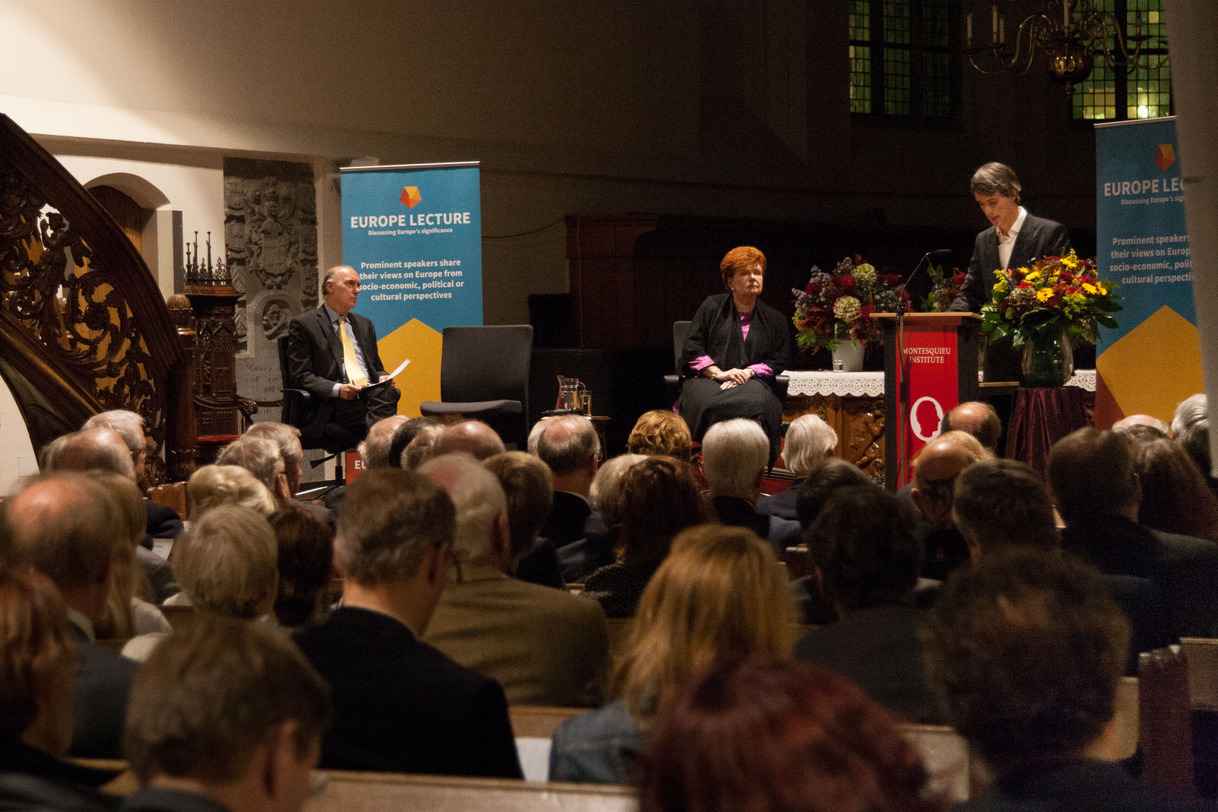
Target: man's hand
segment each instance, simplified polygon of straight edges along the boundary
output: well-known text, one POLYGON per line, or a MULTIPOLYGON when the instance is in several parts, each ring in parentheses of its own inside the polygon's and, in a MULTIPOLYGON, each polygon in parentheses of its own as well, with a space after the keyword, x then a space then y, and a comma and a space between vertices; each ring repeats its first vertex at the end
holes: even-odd
POLYGON ((349 383, 340 384, 339 393, 339 397, 344 400, 353 400, 358 398, 362 388, 349 383))

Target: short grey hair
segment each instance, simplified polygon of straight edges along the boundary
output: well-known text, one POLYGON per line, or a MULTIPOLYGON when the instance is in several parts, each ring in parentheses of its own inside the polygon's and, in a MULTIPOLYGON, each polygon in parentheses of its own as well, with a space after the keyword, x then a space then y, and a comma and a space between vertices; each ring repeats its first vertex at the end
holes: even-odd
POLYGON ((121 435, 109 427, 98 425, 67 435, 56 456, 53 470, 66 470, 85 471, 98 470, 112 472, 134 480, 135 474, 133 457, 121 435))
POLYGON ((623 523, 623 518, 620 503, 620 482, 628 470, 635 465, 648 459, 648 455, 627 453, 612 458, 600 466, 590 488, 589 499, 610 528, 623 523))
POLYGON ((284 459, 276 442, 266 437, 251 436, 247 434, 234 441, 224 448, 217 458, 217 465, 237 465, 249 471, 273 493, 278 476, 286 471, 284 459))
POLYGON ((118 433, 132 454, 137 454, 145 449, 146 441, 144 433, 144 418, 136 412, 128 410, 110 410, 99 413, 88 419, 82 427, 82 430, 98 427, 107 427, 118 433))
POLYGON ((454 504, 456 512, 456 527, 453 540, 453 554, 459 561, 477 561, 486 559, 496 522, 507 516, 507 503, 505 494, 496 476, 468 454, 457 453, 437 456, 420 467, 419 472, 438 484, 447 491, 454 504))
POLYGON ((366 471, 349 485, 338 521, 335 548, 335 561, 342 575, 362 585, 407 581, 415 576, 430 550, 452 543, 455 530, 455 509, 452 500, 443 488, 417 472, 404 469, 385 468, 366 471))
POLYGON ((974 172, 970 184, 970 189, 974 195, 990 196, 995 194, 1007 197, 1015 197, 1015 203, 1019 203, 1022 187, 1014 170, 1008 166, 997 162, 990 162, 980 167, 974 172))
POLYGON ((1207 395, 1203 393, 1198 393, 1187 398, 1176 407, 1170 428, 1174 438, 1180 441, 1183 435, 1195 430, 1199 426, 1208 426, 1208 402, 1207 395))
POLYGON ((836 431, 817 415, 806 414, 791 422, 788 428, 783 449, 783 456, 787 467, 799 478, 807 477, 814 467, 826 457, 837 446, 838 438, 836 431))
POLYGON ((276 504, 270 490, 246 468, 235 465, 208 465, 198 468, 188 479, 186 486, 189 514, 192 520, 214 507, 227 504, 241 505, 268 516, 276 510, 276 504))
POLYGON ((537 452, 541 460, 547 464, 556 475, 569 474, 584 468, 598 455, 600 448, 599 439, 592 423, 588 418, 576 415, 567 415, 547 420, 539 438, 537 452))
POLYGON ((287 465, 299 463, 303 455, 303 450, 299 439, 301 434, 300 430, 293 426, 279 422, 271 421, 263 421, 252 424, 245 432, 244 437, 260 437, 276 443, 281 457, 287 465))
POLYGON ((756 476, 766 468, 769 458, 769 441, 764 431, 756 421, 743 418, 737 418, 713 424, 706 433, 702 442, 702 469, 708 483, 712 497, 726 496, 750 499, 755 498, 756 476))
POLYGON ((275 593, 278 579, 276 537, 266 517, 249 508, 233 504, 215 506, 193 522, 175 544, 174 570, 187 597, 196 608, 224 616, 255 619, 257 607, 275 593))
POLYGON ((393 415, 378 421, 370 428, 366 437, 358 446, 365 470, 395 467, 390 460, 390 448, 397 430, 402 425, 410 419, 403 415, 393 415))

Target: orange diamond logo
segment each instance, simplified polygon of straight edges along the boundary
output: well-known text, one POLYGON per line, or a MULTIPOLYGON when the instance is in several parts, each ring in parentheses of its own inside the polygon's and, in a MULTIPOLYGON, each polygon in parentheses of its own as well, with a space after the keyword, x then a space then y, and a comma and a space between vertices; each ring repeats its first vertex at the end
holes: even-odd
POLYGON ((410 186, 412 187, 403 187, 400 201, 409 208, 412 208, 421 201, 421 196, 418 187, 410 186))
POLYGON ((1176 159, 1173 144, 1160 144, 1155 153, 1154 162, 1160 169, 1165 171, 1174 164, 1176 159))

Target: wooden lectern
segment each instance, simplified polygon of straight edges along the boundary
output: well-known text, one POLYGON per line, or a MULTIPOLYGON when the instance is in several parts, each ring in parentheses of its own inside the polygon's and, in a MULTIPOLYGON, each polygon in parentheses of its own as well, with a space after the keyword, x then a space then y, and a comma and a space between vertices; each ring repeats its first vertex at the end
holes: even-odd
POLYGON ((885 485, 892 491, 913 480, 911 462, 921 448, 937 435, 942 416, 959 403, 978 398, 978 328, 981 318, 974 313, 948 313, 909 313, 899 318, 895 313, 877 313, 872 316, 880 321, 884 338, 885 454, 885 485))

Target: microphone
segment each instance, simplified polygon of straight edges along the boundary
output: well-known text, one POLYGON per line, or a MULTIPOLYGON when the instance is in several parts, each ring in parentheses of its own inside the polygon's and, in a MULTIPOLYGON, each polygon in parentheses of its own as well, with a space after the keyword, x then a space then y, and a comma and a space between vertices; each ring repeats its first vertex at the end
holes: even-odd
POLYGON ((922 257, 911 272, 905 279, 900 286, 898 290, 900 296, 898 300, 897 307, 898 313, 903 313, 905 308, 904 299, 904 292, 908 284, 927 260, 933 257, 938 258, 949 256, 952 252, 951 249, 937 249, 928 252, 922 257))

